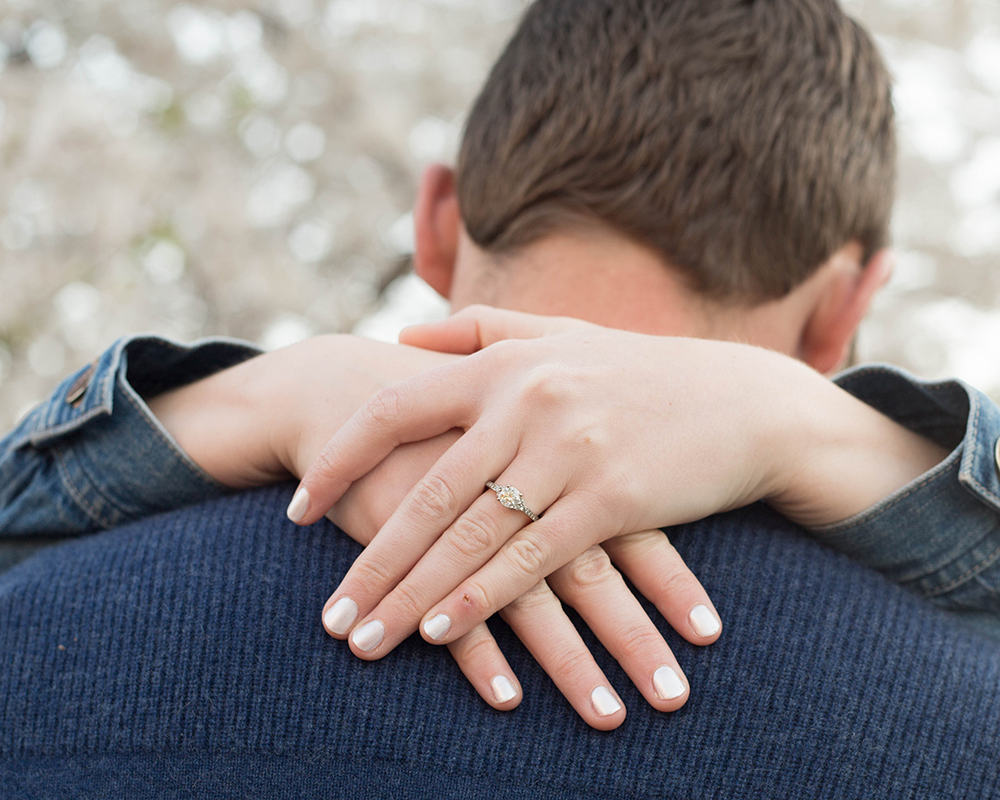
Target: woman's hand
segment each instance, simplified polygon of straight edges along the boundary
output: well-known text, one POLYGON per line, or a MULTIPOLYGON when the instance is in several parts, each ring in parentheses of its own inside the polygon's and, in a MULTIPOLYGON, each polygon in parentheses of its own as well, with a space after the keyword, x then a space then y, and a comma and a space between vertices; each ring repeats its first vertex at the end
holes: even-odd
MULTIPOLYGON (((500 343, 457 363, 429 371, 376 396, 334 439, 301 483, 310 497, 303 523, 321 515, 346 487, 400 443, 423 439, 457 426, 469 429, 413 489, 345 579, 330 603, 348 598, 359 610, 351 639, 356 653, 372 659, 387 653, 422 620, 425 638, 439 642, 451 641, 596 544, 626 533, 697 518, 743 502, 760 488, 724 468, 735 450, 746 450, 741 463, 749 462, 754 443, 737 439, 715 454, 703 452, 706 432, 691 421, 717 425, 730 411, 724 390, 712 390, 701 372, 706 350, 723 347, 774 357, 752 348, 641 336, 572 323, 571 329, 538 340, 500 343), (527 515, 503 507, 485 486, 487 480, 518 486, 544 518, 530 525, 527 515)), ((682 633, 714 636, 720 624, 703 594, 697 602, 679 591, 677 605, 667 616, 682 633)), ((758 410, 743 409, 744 417, 727 423, 739 434, 758 410)), ((732 378, 732 369, 715 371, 713 381, 724 382, 732 378)))
MULTIPOLYGON (((656 710, 674 711, 689 698, 689 685, 671 650, 623 580, 624 575, 657 606, 666 619, 691 643, 707 646, 719 636, 718 624, 703 625, 702 619, 718 619, 706 593, 660 530, 615 538, 602 548, 593 547, 499 612, 582 718, 595 729, 610 730, 624 722, 625 707, 564 611, 562 603, 574 607, 656 710), (688 612, 699 606, 699 628, 695 628, 688 612)), ((347 491, 328 516, 360 542, 367 544, 429 467, 459 438, 454 431, 434 439, 402 446, 347 491)), ((500 710, 513 709, 521 700, 520 684, 484 623, 448 645, 460 668, 487 703, 500 710)), ((327 603, 323 621, 330 635, 344 639, 357 617, 352 603, 327 603)), ((363 658, 371 657, 351 642, 352 649, 363 658)))
MULTIPOLYGON (((150 400, 150 408, 191 457, 214 478, 235 487, 262 485, 303 473, 335 431, 377 388, 455 358, 436 353, 343 336, 318 337, 262 356, 150 400)), ((625 539, 611 553, 621 572, 616 570, 604 552, 596 548, 553 575, 551 587, 543 580, 500 613, 588 724, 605 730, 617 727, 625 718, 624 706, 564 611, 560 600, 575 607, 655 708, 668 712, 681 706, 688 697, 688 684, 670 649, 622 579, 623 572, 696 644, 708 644, 716 637, 697 634, 676 610, 676 596, 659 590, 659 580, 666 577, 675 585, 683 580, 693 601, 710 605, 704 592, 660 531, 625 539)), ((450 431, 436 438, 400 448, 369 475, 355 484, 327 515, 361 544, 367 545, 417 481, 456 440, 460 432, 450 431)), ((459 667, 486 702, 501 711, 515 708, 523 697, 519 682, 484 623, 448 645, 459 667)), ((336 637, 337 615, 327 608, 323 624, 336 637)))
MULTIPOLYGON (((307 523, 321 515, 343 492, 396 447, 459 426, 467 431, 415 486, 330 599, 332 604, 347 596, 359 609, 351 637, 356 652, 372 659, 387 653, 419 623, 426 640, 451 642, 593 545, 633 531, 690 521, 767 497, 789 516, 819 525, 861 510, 932 466, 939 454, 922 448, 924 442, 844 393, 800 363, 766 350, 731 343, 645 336, 566 323, 567 329, 541 339, 494 343, 466 359, 423 373, 375 395, 330 442, 304 477, 289 515, 307 523), (499 504, 487 481, 520 488, 527 508, 544 515, 537 521, 499 504)), ((435 335, 491 343, 494 329, 524 330, 536 318, 476 308, 463 320, 438 324, 435 335)), ((718 622, 698 608, 689 617, 717 627, 718 622)))

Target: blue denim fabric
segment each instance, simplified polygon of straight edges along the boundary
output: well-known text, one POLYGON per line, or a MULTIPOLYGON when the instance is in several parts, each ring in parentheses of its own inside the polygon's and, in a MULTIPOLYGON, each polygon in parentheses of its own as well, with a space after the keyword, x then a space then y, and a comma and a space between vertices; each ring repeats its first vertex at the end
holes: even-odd
POLYGON ((881 366, 862 366, 837 377, 836 382, 851 394, 907 427, 950 449, 950 455, 932 470, 860 514, 836 524, 810 530, 811 537, 884 574, 889 579, 962 616, 996 638, 1000 638, 1000 460, 997 450, 1000 433, 1000 410, 989 398, 960 381, 924 382, 898 369, 881 366))
POLYGON ((322 631, 319 610, 361 549, 326 522, 301 530, 283 518, 291 485, 238 494, 49 549, 0 577, 0 796, 7 798, 125 798, 167 800, 174 798, 404 798, 416 800, 619 798, 855 800, 997 798, 1000 789, 1000 647, 876 574, 802 537, 798 530, 760 505, 670 531, 671 540, 707 588, 727 625, 719 642, 696 648, 676 636, 648 604, 645 608, 664 632, 693 688, 689 703, 674 715, 655 712, 584 626, 580 632, 628 708, 627 721, 612 734, 585 726, 502 621, 492 627, 525 691, 524 702, 512 713, 495 712, 479 699, 444 650, 413 636, 383 661, 363 662, 322 631))
POLYGON ((216 338, 186 347, 157 337, 141 336, 120 340, 87 367, 63 381, 47 401, 34 409, 0 444, 0 534, 22 536, 79 533, 105 529, 161 511, 180 507, 224 494, 228 489, 203 472, 181 449, 151 413, 142 399, 206 376, 251 357, 260 351, 244 343, 216 338), (87 390, 75 403, 70 391, 80 384, 87 390))
MULTIPOLYGON (((65 396, 80 374, 69 377, 53 394, 0 443, 0 534, 75 533, 107 528, 163 510, 176 508, 224 494, 227 490, 204 473, 182 452, 140 399, 192 381, 257 354, 253 346, 230 340, 208 340, 188 346, 149 336, 121 340, 99 358, 80 404, 68 404, 65 396)), ((1000 409, 981 393, 958 381, 927 383, 889 366, 864 366, 837 376, 838 385, 904 425, 953 450, 946 461, 874 507, 838 525, 813 530, 809 534, 826 545, 884 573, 890 579, 967 618, 1000 639, 1000 477, 993 450, 1000 432, 1000 409)), ((31 550, 22 543, 15 549, 0 547, 0 566, 13 563, 31 550)))

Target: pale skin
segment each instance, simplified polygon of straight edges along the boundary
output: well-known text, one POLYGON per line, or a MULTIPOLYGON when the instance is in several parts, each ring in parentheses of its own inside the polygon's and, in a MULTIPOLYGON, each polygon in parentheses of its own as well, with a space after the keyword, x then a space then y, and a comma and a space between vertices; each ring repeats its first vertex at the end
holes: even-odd
POLYGON ((574 321, 502 316, 477 308, 450 324, 411 331, 408 342, 474 356, 462 358, 335 337, 267 355, 151 401, 152 409, 199 464, 231 486, 259 485, 289 475, 302 476, 306 502, 293 516, 306 524, 333 508, 332 517, 364 544, 382 529, 324 607, 326 628, 363 659, 379 658, 419 627, 427 640, 448 644, 465 674, 488 703, 504 710, 516 706, 523 693, 482 621, 499 610, 585 720, 596 728, 612 729, 624 720, 625 708, 562 612, 552 590, 580 612, 654 707, 666 711, 682 706, 691 691, 672 653, 620 579, 625 573, 686 639, 707 645, 719 637, 718 615, 701 587, 657 528, 764 498, 793 519, 816 525, 846 518, 886 496, 939 462, 946 453, 848 396, 819 375, 839 366, 873 295, 890 274, 886 253, 861 263, 859 247, 849 241, 803 285, 777 302, 747 307, 717 307, 691 294, 661 260, 640 246, 599 228, 553 235, 504 260, 480 251, 463 233, 449 169, 432 166, 424 176, 415 211, 418 272, 459 308, 478 302, 535 313, 569 315, 633 333, 590 327, 574 321), (530 505, 547 512, 538 523, 500 505, 482 484, 488 479, 520 487, 530 505), (368 650, 358 646, 358 632, 373 620, 381 623, 382 635, 368 650), (346 596, 358 607, 354 615, 329 613, 346 596), (669 337, 694 336, 755 344, 759 347, 669 337), (514 696, 497 691, 497 675, 507 679, 514 696), (340 373, 324 383, 326 364, 340 373))
MULTIPOLYGON (((455 361, 456 357, 344 336, 319 337, 250 361, 149 401, 151 408, 181 445, 207 472, 228 485, 242 487, 261 485, 303 473, 335 430, 378 388, 424 369, 455 361)), ((501 613, 581 716, 596 727, 608 729, 624 718, 624 708, 602 716, 592 697, 595 687, 604 687, 617 700, 616 694, 563 610, 558 598, 574 607, 615 655, 654 707, 667 712, 683 705, 690 689, 667 644, 622 580, 622 573, 653 601, 681 635, 696 644, 709 644, 720 635, 695 630, 688 614, 700 605, 718 619, 709 597, 661 532, 652 531, 616 539, 603 549, 595 547, 509 604, 501 613), (665 665, 677 676, 661 672, 658 683, 652 676, 665 665)), ((426 469, 458 439, 459 432, 451 432, 404 448, 354 485, 329 516, 361 543, 367 545, 426 469)), ((523 696, 521 685, 484 624, 448 644, 457 663, 486 702, 503 711, 517 706, 523 696)))

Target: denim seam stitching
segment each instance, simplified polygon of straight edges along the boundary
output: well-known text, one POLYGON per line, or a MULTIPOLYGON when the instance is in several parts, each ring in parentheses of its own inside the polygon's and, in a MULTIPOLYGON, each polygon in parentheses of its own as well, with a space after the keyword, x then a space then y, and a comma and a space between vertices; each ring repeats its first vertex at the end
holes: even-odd
POLYGON ((935 597, 950 591, 981 572, 990 566, 1000 555, 1000 545, 995 550, 965 572, 942 586, 935 589, 923 592, 924 597, 935 597))
POLYGON ((845 532, 869 522, 898 505, 925 487, 941 478, 954 464, 953 458, 954 452, 941 462, 900 495, 891 499, 884 505, 877 504, 878 507, 860 512, 860 517, 839 523, 834 523, 825 526, 811 527, 808 530, 824 533, 836 533, 845 532))
MULTIPOLYGON (((972 474, 970 469, 968 474, 963 475, 967 482, 996 503, 1000 505, 1000 496, 984 485, 972 474)), ((969 426, 973 434, 970 441, 975 442, 975 447, 978 448, 979 436, 979 418, 981 406, 977 399, 973 403, 972 418, 970 421, 969 426)))
POLYGON ((63 454, 57 446, 53 451, 58 471, 63 479, 63 484, 79 507, 95 522, 106 529, 113 526, 113 522, 106 518, 88 501, 84 495, 73 483, 63 454))

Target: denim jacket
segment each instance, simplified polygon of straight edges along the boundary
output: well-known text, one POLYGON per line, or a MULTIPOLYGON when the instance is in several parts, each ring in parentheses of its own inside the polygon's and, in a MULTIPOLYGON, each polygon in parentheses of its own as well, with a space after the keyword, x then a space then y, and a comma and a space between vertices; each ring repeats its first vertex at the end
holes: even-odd
MULTIPOLYGON (((229 490, 206 474, 185 454, 142 400, 240 362, 260 352, 249 344, 225 339, 211 339, 184 346, 153 336, 137 336, 120 340, 89 366, 69 377, 0 442, 0 542, 22 542, 43 536, 90 532, 222 495, 229 490)), ((955 613, 995 638, 1000 637, 1000 409, 984 395, 959 381, 926 383, 890 366, 863 366, 841 374, 835 381, 844 389, 895 420, 950 450, 949 456, 935 468, 872 507, 840 523, 810 530, 812 537, 955 613)))

